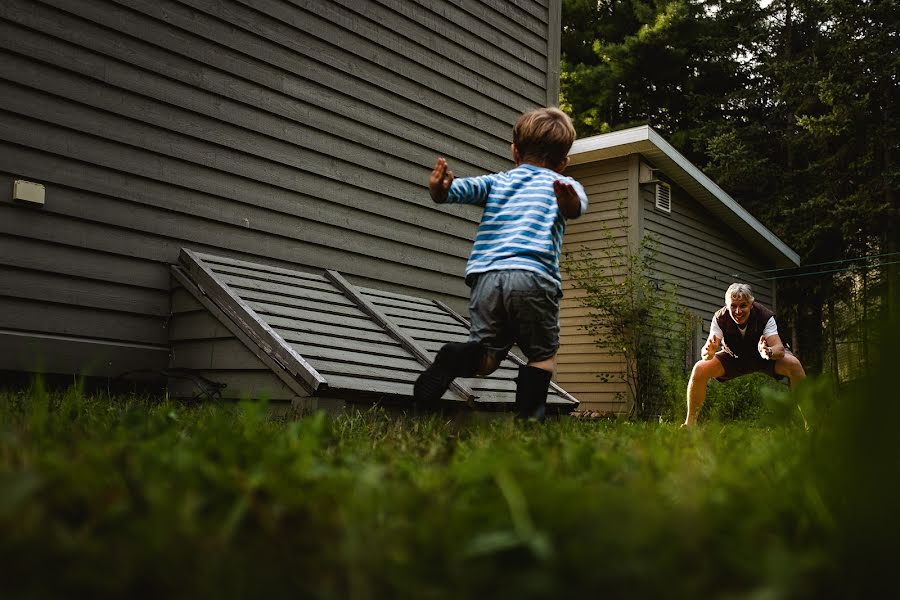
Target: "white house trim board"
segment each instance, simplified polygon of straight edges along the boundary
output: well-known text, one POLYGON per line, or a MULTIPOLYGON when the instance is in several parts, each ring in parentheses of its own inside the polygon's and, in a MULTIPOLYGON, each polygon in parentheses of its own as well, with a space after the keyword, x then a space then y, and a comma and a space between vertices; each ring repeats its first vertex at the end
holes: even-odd
POLYGON ((648 125, 637 127, 576 140, 569 154, 570 164, 575 165, 639 153, 714 214, 779 266, 799 266, 801 257, 744 209, 731 197, 648 125))

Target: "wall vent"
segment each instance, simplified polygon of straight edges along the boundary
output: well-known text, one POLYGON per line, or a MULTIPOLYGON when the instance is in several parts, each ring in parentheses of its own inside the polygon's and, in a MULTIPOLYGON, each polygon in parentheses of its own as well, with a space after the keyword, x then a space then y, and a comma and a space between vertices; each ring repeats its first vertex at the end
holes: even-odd
POLYGON ((655 193, 655 204, 656 208, 665 212, 671 213, 671 187, 669 184, 662 182, 657 182, 655 185, 656 188, 655 193))

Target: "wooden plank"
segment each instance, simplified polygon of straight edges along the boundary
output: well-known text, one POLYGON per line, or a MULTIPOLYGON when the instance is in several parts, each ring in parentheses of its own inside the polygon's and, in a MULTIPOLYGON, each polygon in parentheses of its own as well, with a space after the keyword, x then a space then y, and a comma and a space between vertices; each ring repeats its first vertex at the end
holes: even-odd
POLYGON ((6 329, 67 336, 99 338, 121 342, 129 342, 162 346, 167 345, 166 320, 162 317, 146 316, 108 310, 104 308, 83 307, 75 305, 48 302, 43 300, 19 298, 0 296, 0 329, 6 329))
MULTIPOLYGON (((505 407, 511 410, 514 406, 515 399, 514 395, 507 392, 488 392, 483 393, 475 402, 477 406, 484 406, 497 405, 505 407)), ((576 408, 578 405, 560 397, 550 395, 547 399, 547 404, 548 408, 559 409, 568 412, 576 408)))
MULTIPOLYGON (((487 378, 469 379, 462 380, 467 384, 471 386, 478 398, 478 400, 485 401, 490 398, 494 401, 498 400, 507 401, 515 401, 517 383, 512 379, 499 379, 492 377, 487 378)), ((570 396, 557 393, 555 389, 551 388, 547 399, 548 403, 554 402, 562 404, 578 405, 577 401, 572 400, 570 396)))
MULTIPOLYGON (((188 275, 181 267, 172 266, 171 270, 174 279, 220 323, 226 327, 232 335, 254 354, 261 363, 285 386, 296 396, 308 396, 313 389, 311 385, 288 371, 281 360, 277 360, 269 353, 265 352, 245 330, 225 313, 214 300, 207 295, 188 275)), ((327 388, 327 385, 320 385, 319 388, 327 388)))
POLYGON ((414 313, 421 313, 428 318, 443 318, 444 316, 431 302, 426 300, 417 298, 413 299, 400 294, 392 294, 388 296, 385 291, 380 295, 372 293, 369 291, 362 291, 362 293, 377 306, 384 311, 394 310, 399 311, 406 311, 414 313))
POLYGON ((379 289, 363 286, 357 286, 358 290, 375 303, 381 305, 397 301, 397 306, 404 302, 409 304, 414 308, 420 307, 424 310, 435 312, 436 308, 433 305, 430 299, 426 299, 419 296, 412 296, 408 294, 393 292, 383 289, 379 289))
POLYGON ((330 325, 322 323, 310 323, 291 318, 280 317, 271 315, 265 315, 266 322, 275 330, 279 332, 283 331, 290 335, 294 333, 314 334, 345 338, 346 339, 371 341, 381 343, 391 343, 396 342, 381 329, 369 330, 349 328, 344 324, 330 325))
POLYGON ((311 288, 281 284, 262 280, 230 275, 213 270, 222 281, 234 289, 240 289, 245 297, 258 299, 274 303, 285 303, 289 305, 298 305, 345 314, 360 314, 352 304, 339 294, 328 291, 321 291, 311 288))
POLYGON ((331 291, 335 289, 323 275, 285 268, 267 264, 237 259, 220 255, 201 252, 196 252, 197 256, 211 267, 213 271, 218 273, 245 274, 250 277, 262 278, 285 283, 297 283, 304 286, 324 290, 331 291))
POLYGON ((318 313, 325 313, 360 318, 364 317, 355 306, 347 305, 342 299, 336 302, 331 302, 330 294, 322 294, 308 289, 309 296, 304 295, 304 290, 300 288, 282 288, 283 294, 272 290, 272 286, 259 282, 251 282, 252 287, 244 287, 248 280, 236 280, 222 276, 221 281, 237 292, 244 300, 253 301, 264 306, 277 306, 300 309, 318 313))
POLYGON ((309 391, 314 392, 327 386, 327 381, 275 333, 266 323, 262 321, 250 307, 226 287, 219 285, 214 274, 190 250, 184 249, 181 255, 181 261, 192 280, 203 293, 264 353, 301 381, 309 391))
POLYGON ((423 322, 432 323, 455 324, 453 320, 448 318, 446 314, 436 312, 433 305, 429 308, 414 308, 410 305, 402 305, 398 301, 395 305, 381 302, 372 302, 388 316, 401 318, 412 319, 423 322))
POLYGON ((624 206, 627 202, 627 195, 628 191, 627 178, 620 178, 621 173, 619 171, 600 177, 592 177, 588 179, 583 178, 579 181, 584 188, 589 200, 589 212, 596 207, 602 207, 613 208, 620 204, 624 206))
POLYGON ((303 321, 313 328, 318 324, 334 325, 352 329, 374 331, 380 331, 381 327, 378 323, 364 316, 360 318, 355 318, 345 315, 327 313, 311 310, 296 309, 282 305, 248 299, 246 305, 261 316, 266 322, 270 321, 270 316, 276 316, 303 321))
MULTIPOLYGON (((231 277, 237 280, 255 281, 278 284, 290 287, 298 287, 311 290, 317 290, 321 292, 335 294, 334 287, 324 281, 319 281, 312 276, 307 277, 297 276, 292 277, 271 271, 271 266, 259 264, 252 268, 241 267, 225 264, 217 264, 213 262, 219 257, 198 253, 214 272, 223 277, 231 277)), ((249 265, 254 263, 245 263, 249 265)))
MULTIPOLYGON (((169 279, 166 266, 157 262, 66 245, 15 235, 11 232, 16 229, 20 235, 27 232, 15 226, 23 224, 16 213, 7 211, 23 211, 26 207, 12 205, 11 201, 3 197, 0 201, 0 230, 4 235, 0 236, 0 264, 39 271, 64 273, 71 276, 161 290, 169 290, 169 279)), ((30 215, 29 223, 39 222, 39 213, 30 215)))
POLYGON ((611 210, 602 212, 589 212, 571 223, 571 226, 575 232, 581 232, 587 230, 594 230, 600 228, 605 228, 609 230, 622 229, 627 228, 627 215, 621 213, 615 208, 611 208, 611 210))
POLYGON ((459 323, 443 323, 429 320, 395 317, 391 317, 391 321, 405 330, 416 330, 427 327, 428 330, 436 333, 440 332, 459 335, 468 334, 468 331, 462 328, 459 323))
POLYGON ((315 364, 328 365, 323 367, 326 371, 336 368, 340 365, 360 365, 372 369, 376 372, 381 373, 380 377, 389 378, 391 373, 404 374, 409 373, 409 376, 415 378, 421 371, 421 365, 401 347, 400 348, 385 346, 390 352, 377 354, 352 350, 344 348, 338 348, 308 344, 291 344, 293 348, 307 360, 315 364))
MULTIPOLYGON (((333 374, 328 376, 332 386, 328 389, 332 395, 339 392, 341 396, 345 396, 348 392, 353 392, 412 400, 413 386, 411 382, 401 382, 372 379, 362 379, 333 374)), ((447 402, 465 402, 461 397, 449 391, 442 396, 441 400, 447 402)))
POLYGON ((548 10, 548 4, 554 0, 480 0, 480 2, 490 6, 499 13, 503 14, 521 24, 525 24, 533 20, 537 20, 541 29, 545 29, 546 25, 549 21, 548 10))
POLYGON ((435 44, 431 49, 457 64, 492 80, 495 74, 505 72, 507 77, 514 75, 536 86, 546 86, 547 58, 547 41, 523 28, 511 27, 508 19, 499 15, 490 22, 485 22, 466 11, 459 10, 450 2, 434 0, 419 0, 415 3, 404 0, 377 0, 379 7, 367 6, 347 0, 335 1, 384 27, 394 30, 410 43, 422 44, 423 40, 440 40, 440 45, 435 44), (516 32, 511 35, 506 32, 511 28, 516 32))
POLYGON ((365 380, 376 380, 413 383, 421 372, 416 372, 397 370, 392 370, 368 364, 350 363, 344 363, 329 359, 321 359, 311 358, 311 362, 330 380, 331 375, 340 375, 356 377, 361 381, 357 384, 362 390, 367 385, 365 380))
POLYGON ((422 347, 424 349, 431 354, 436 354, 443 345, 449 341, 460 341, 464 342, 468 340, 467 334, 465 337, 459 336, 449 339, 442 337, 433 340, 425 339, 413 336, 422 347))
POLYGON ((444 332, 436 332, 418 329, 406 328, 406 333, 420 344, 426 341, 438 342, 442 345, 449 342, 464 342, 468 341, 468 334, 451 334, 444 332))
POLYGON ((621 392, 627 395, 628 393, 628 388, 624 383, 616 385, 612 383, 608 384, 589 382, 582 383, 570 382, 565 384, 576 393, 591 392, 595 392, 599 391, 613 394, 621 392))
POLYGON ((252 352, 235 336, 221 339, 184 340, 172 343, 172 365, 177 367, 195 370, 273 370, 252 352))
POLYGON ((216 318, 197 301, 194 301, 203 309, 199 311, 173 314, 168 323, 168 342, 173 343, 194 340, 212 340, 236 337, 221 321, 216 318))
MULTIPOLYGON (((506 0, 482 0, 474 2, 463 0, 428 0, 424 2, 432 10, 440 10, 443 4, 453 5, 469 13, 487 26, 504 33, 506 37, 521 40, 522 43, 546 56, 546 48, 548 35, 547 10, 530 2, 518 2, 506 0), (518 5, 523 3, 524 7, 518 5)), ((483 33, 480 37, 490 37, 490 29, 482 29, 483 33)), ((423 4, 423 0, 416 1, 423 4)))
POLYGON ((316 321, 321 320, 315 316, 320 315, 323 320, 326 316, 330 318, 334 317, 366 320, 366 316, 359 311, 355 306, 349 306, 342 304, 332 304, 326 301, 318 301, 314 299, 308 299, 301 296, 285 296, 249 289, 222 281, 251 305, 257 307, 264 312, 274 312, 289 310, 309 315, 309 320, 316 321))
POLYGON ((169 358, 169 347, 143 344, 127 343, 77 336, 53 335, 31 332, 0 330, 0 348, 5 349, 0 355, 0 370, 22 371, 40 373, 57 373, 116 378, 131 371, 151 371, 165 369, 169 358))
POLYGON ((173 276, 173 288, 170 297, 172 315, 176 316, 183 313, 191 313, 205 310, 203 306, 188 292, 178 282, 173 276))
POLYGON ((0 288, 6 296, 43 302, 47 300, 61 304, 96 308, 155 317, 166 317, 169 312, 169 302, 168 293, 160 291, 77 277, 70 277, 60 274, 20 269, 0 265, 0 288))
POLYGON ((597 179, 606 181, 608 177, 613 176, 618 179, 627 179, 628 163, 627 155, 616 158, 571 165, 566 169, 566 174, 582 182, 597 179))
POLYGON ((592 193, 590 185, 584 190, 588 196, 589 202, 588 212, 582 218, 593 214, 599 210, 613 210, 617 209, 621 206, 623 210, 627 201, 627 190, 619 188, 618 184, 612 189, 601 189, 592 193))
MULTIPOLYGON (((270 371, 223 371, 208 370, 197 373, 214 382, 226 385, 221 391, 221 399, 236 400, 263 400, 278 401, 293 400, 298 397, 294 390, 287 386, 270 371)), ((199 393, 197 387, 190 380, 170 379, 169 386, 169 393, 178 397, 185 397, 189 398, 199 393)))
POLYGON ((564 241, 564 247, 570 252, 585 246, 591 249, 603 249, 615 245, 624 246, 627 235, 627 218, 618 216, 613 218, 596 221, 574 222, 568 225, 564 241))
POLYGON ((209 259, 203 258, 213 271, 222 278, 230 277, 235 281, 269 283, 274 283, 290 289, 303 289, 305 294, 316 290, 316 297, 328 299, 327 301, 337 303, 346 302, 334 289, 330 284, 300 277, 291 277, 268 271, 266 266, 254 270, 228 265, 213 264, 209 259))
MULTIPOLYGON (((370 301, 358 290, 348 282, 337 272, 329 270, 325 273, 337 287, 341 289, 367 314, 389 333, 393 337, 424 366, 428 366, 433 362, 428 355, 418 344, 415 340, 397 326, 389 319, 370 301)), ((472 392, 455 381, 449 386, 452 390, 458 393, 469 403, 473 398, 472 392)))
POLYGON ((385 343, 370 342, 340 335, 299 332, 273 327, 276 332, 289 343, 295 346, 302 355, 302 348, 308 345, 319 346, 328 346, 337 350, 353 350, 379 356, 391 356, 398 357, 407 355, 400 344, 392 339, 385 343))
POLYGON ((620 354, 611 354, 600 349, 594 344, 566 344, 566 347, 560 347, 559 352, 560 360, 564 360, 567 362, 593 362, 599 360, 603 357, 610 357, 606 360, 612 365, 617 357, 619 363, 623 360, 620 354))

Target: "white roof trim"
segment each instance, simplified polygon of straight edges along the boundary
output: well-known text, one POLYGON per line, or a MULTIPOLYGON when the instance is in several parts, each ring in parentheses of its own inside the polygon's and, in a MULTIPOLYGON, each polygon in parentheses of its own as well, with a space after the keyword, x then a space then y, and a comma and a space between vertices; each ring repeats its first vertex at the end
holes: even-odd
POLYGON ((674 148, 659 134, 647 125, 632 128, 576 140, 569 154, 570 164, 575 165, 637 153, 645 155, 654 165, 755 246, 772 258, 781 266, 790 263, 797 267, 800 263, 800 256, 790 248, 744 209, 722 189, 674 148))

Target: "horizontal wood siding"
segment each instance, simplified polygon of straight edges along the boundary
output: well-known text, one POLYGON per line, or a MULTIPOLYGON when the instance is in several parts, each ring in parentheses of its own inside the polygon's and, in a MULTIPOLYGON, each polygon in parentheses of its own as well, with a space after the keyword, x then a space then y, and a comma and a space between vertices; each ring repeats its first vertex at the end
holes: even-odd
POLYGON ((170 325, 170 335, 172 354, 170 366, 172 373, 168 382, 171 393, 184 397, 191 397, 204 393, 204 387, 193 379, 183 375, 179 377, 179 370, 187 370, 226 387, 219 391, 222 399, 241 399, 248 398, 278 401, 290 401, 298 397, 297 393, 290 389, 262 361, 182 287, 173 288, 173 312, 170 325))
MULTIPOLYGON (((168 313, 168 265, 176 263, 181 247, 308 272, 337 269, 353 283, 442 300, 464 312, 468 291, 461 278, 480 214, 473 207, 438 207, 430 201, 425 183, 436 156, 446 156, 458 176, 508 169, 512 123, 521 111, 547 104, 548 90, 556 89, 558 32, 549 31, 560 1, 397 0, 4 0, 0 5, 0 264, 7 286, 0 287, 0 301, 18 311, 0 323, 19 337, 57 335, 59 344, 72 337, 81 349, 106 340, 136 344, 134 352, 157 356, 168 313), (47 187, 44 207, 26 206, 11 199, 13 179, 31 180, 47 187)), ((68 363, 47 361, 46 370, 68 372, 68 363)), ((0 358, 0 370, 14 364, 0 358)))
MULTIPOLYGON (((623 373, 624 363, 621 357, 597 347, 593 339, 583 328, 588 318, 589 309, 583 307, 579 300, 585 296, 584 290, 574 286, 563 268, 564 297, 561 304, 560 346, 556 379, 560 386, 580 400, 579 410, 624 411, 625 384, 620 381, 602 382, 598 373, 623 373)), ((568 223, 563 248, 564 255, 569 254, 576 259, 584 251, 590 252, 597 258, 602 258, 602 250, 612 245, 623 247, 628 244, 628 218, 627 205, 629 182, 629 167, 627 158, 573 166, 566 172, 584 185, 589 198, 589 210, 585 215, 568 223)))

